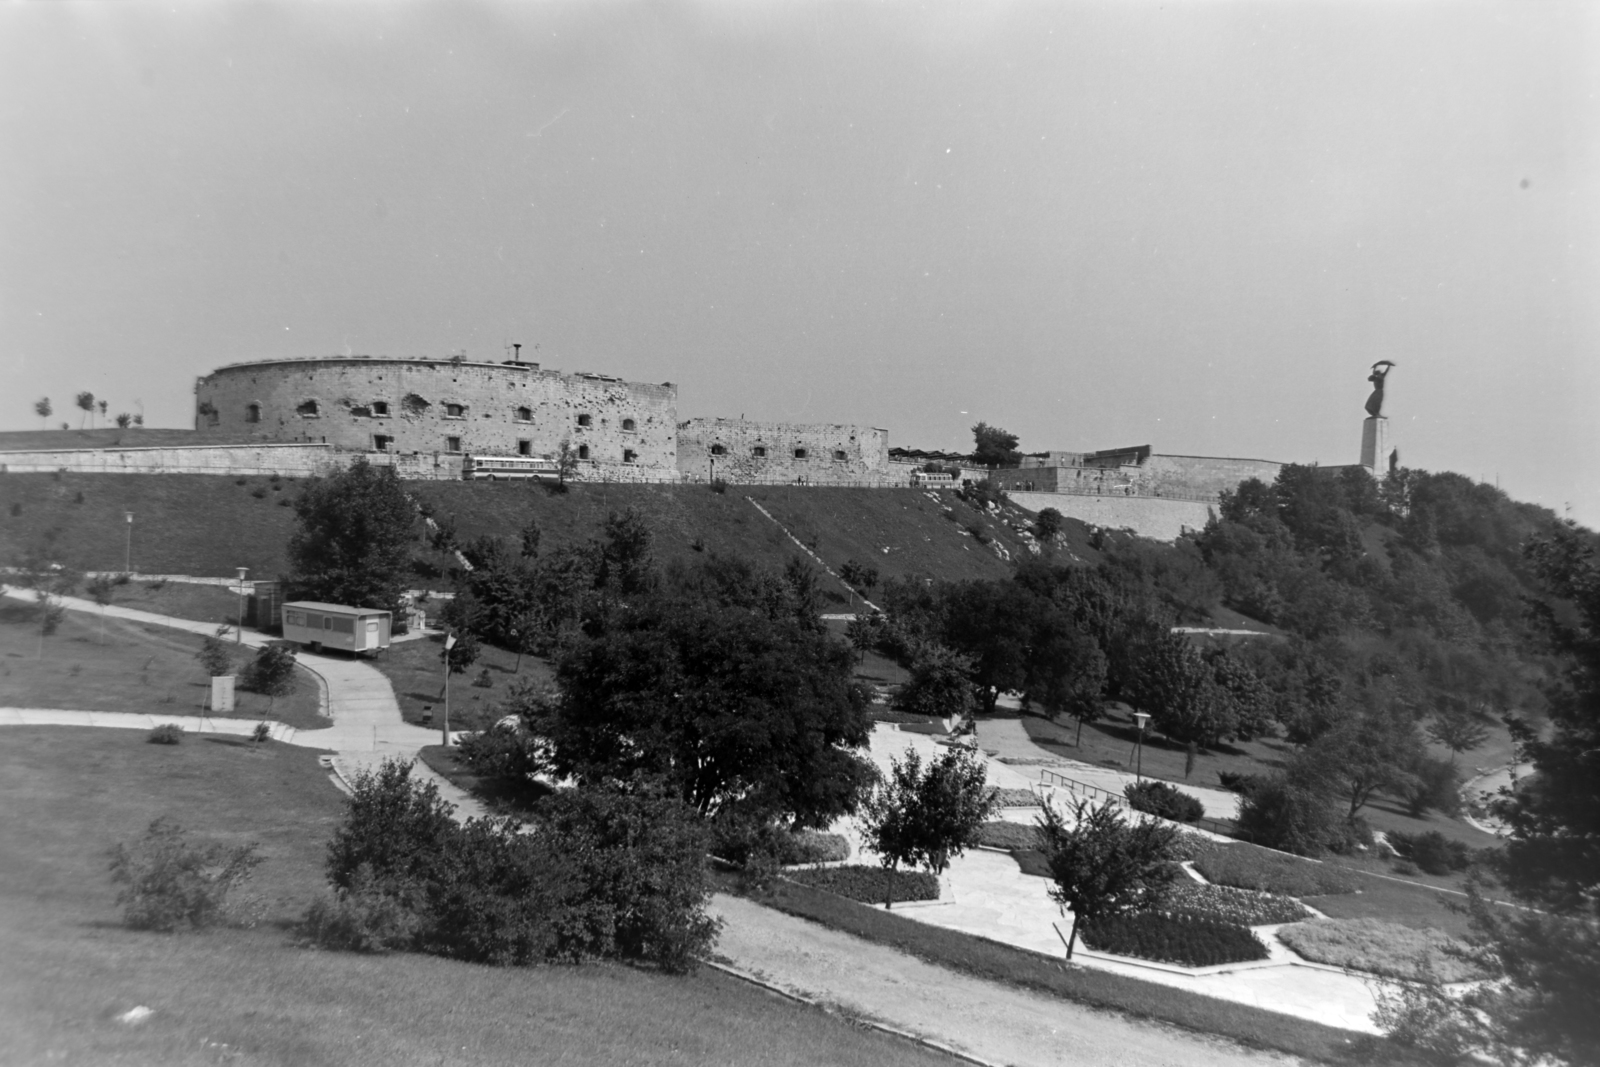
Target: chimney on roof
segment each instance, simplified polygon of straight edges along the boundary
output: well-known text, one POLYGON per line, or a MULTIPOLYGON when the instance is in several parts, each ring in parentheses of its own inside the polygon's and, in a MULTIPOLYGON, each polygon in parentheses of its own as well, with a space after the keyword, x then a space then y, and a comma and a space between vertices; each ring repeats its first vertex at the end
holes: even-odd
POLYGON ((520 348, 522 347, 521 343, 513 343, 514 353, 514 362, 520 363, 520 348))

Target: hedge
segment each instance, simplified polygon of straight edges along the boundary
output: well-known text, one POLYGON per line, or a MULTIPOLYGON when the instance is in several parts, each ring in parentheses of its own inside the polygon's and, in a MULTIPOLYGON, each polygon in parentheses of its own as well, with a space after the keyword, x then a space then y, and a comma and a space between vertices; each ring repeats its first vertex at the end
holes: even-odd
POLYGON ((862 903, 882 904, 886 896, 886 879, 895 903, 936 900, 939 896, 939 880, 930 873, 922 871, 889 871, 879 866, 848 865, 836 867, 809 868, 787 872, 786 878, 804 885, 833 893, 862 903))
POLYGON ((1041 803, 1037 794, 1028 789, 1010 789, 1003 788, 994 790, 1001 807, 1040 807, 1041 803))
POLYGON ((1013 851, 1037 849, 1039 844, 1036 828, 1032 825, 1008 821, 991 821, 983 824, 980 829, 979 841, 981 845, 1013 851))
POLYGON ((1150 780, 1137 783, 1129 783, 1123 791, 1130 807, 1135 810, 1185 824, 1197 822, 1206 814, 1202 802, 1165 782, 1150 780))
POLYGON ((851 855, 849 841, 841 835, 808 830, 794 833, 769 826, 754 828, 713 824, 712 829, 711 851, 713 855, 737 864, 744 864, 755 849, 769 852, 780 866, 792 866, 817 863, 843 861, 851 855))
POLYGON ((1093 923, 1081 925, 1079 931, 1086 945, 1097 951, 1195 967, 1268 959, 1268 949, 1251 931, 1240 925, 1187 916, 1175 916, 1146 911, 1104 918, 1093 923))
POLYGON ((1195 883, 1186 879, 1175 886, 1161 908, 1171 914, 1208 919, 1246 926, 1255 926, 1297 922, 1311 917, 1311 912, 1293 898, 1230 887, 1195 883))
POLYGON ((1201 853, 1194 861, 1195 868, 1209 881, 1217 884, 1296 897, 1351 893, 1358 887, 1354 876, 1339 867, 1272 851, 1244 843, 1234 843, 1201 853))
POLYGON ((1474 849, 1464 843, 1447 838, 1437 830, 1416 834, 1391 831, 1387 836, 1391 845, 1400 856, 1411 861, 1428 874, 1439 876, 1466 869, 1475 861, 1479 850, 1474 849))

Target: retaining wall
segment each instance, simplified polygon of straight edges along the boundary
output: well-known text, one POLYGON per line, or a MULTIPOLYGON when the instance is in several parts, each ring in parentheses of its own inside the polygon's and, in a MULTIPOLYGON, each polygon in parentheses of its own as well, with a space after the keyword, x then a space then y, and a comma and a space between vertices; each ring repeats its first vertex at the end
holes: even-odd
POLYGON ((785 484, 797 482, 818 484, 904 482, 903 476, 889 468, 887 430, 848 424, 797 424, 718 418, 693 418, 678 424, 678 468, 691 480, 716 477, 737 483, 785 484))
POLYGON ((1047 507, 1053 507, 1064 516, 1082 521, 1091 525, 1114 529, 1129 528, 1141 536, 1164 541, 1175 540, 1187 531, 1202 529, 1214 511, 1214 506, 1204 502, 1148 497, 1092 496, 1060 493, 1010 492, 1009 498, 1018 505, 1035 513, 1047 507))

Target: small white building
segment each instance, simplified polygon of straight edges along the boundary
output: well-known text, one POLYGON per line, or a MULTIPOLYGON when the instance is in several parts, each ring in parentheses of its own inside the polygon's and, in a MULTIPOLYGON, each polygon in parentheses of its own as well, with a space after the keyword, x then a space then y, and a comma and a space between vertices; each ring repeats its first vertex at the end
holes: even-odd
POLYGON ((308 646, 314 651, 330 648, 353 652, 377 652, 390 646, 392 614, 384 610, 314 602, 287 602, 282 607, 283 638, 308 646))

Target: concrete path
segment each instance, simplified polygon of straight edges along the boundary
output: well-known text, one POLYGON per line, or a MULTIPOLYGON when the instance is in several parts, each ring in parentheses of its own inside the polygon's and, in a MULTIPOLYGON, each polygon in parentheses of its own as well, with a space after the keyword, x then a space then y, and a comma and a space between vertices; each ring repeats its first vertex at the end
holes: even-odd
MULTIPOLYGON (((1371 1017, 1382 980, 1303 960, 1275 939, 1275 926, 1255 930, 1273 955, 1265 961, 1196 969, 1113 956, 1078 947, 1073 960, 1079 964, 1351 1030, 1377 1033, 1371 1017)), ((894 912, 910 919, 985 937, 1059 959, 1065 955, 1063 936, 1070 930, 1071 917, 1049 899, 1047 879, 1023 874, 1009 854, 985 849, 967 853, 953 862, 943 878, 939 902, 897 905, 894 912)), ((874 729, 869 753, 880 770, 888 772, 890 757, 900 757, 909 746, 927 762, 942 750, 929 735, 901 731, 897 726, 878 723, 874 729)), ((1006 765, 991 758, 987 763, 989 783, 1004 788, 1031 787, 1060 810, 1069 810, 1073 796, 1065 790, 1044 788, 1026 776, 1034 767, 1006 765)), ((855 819, 846 819, 830 828, 851 840, 853 862, 877 863, 855 819)), ((1032 823, 1038 810, 1014 807, 1001 814, 1007 820, 1032 823)), ((991 720, 979 724, 981 745, 984 727, 996 724, 991 720)))

